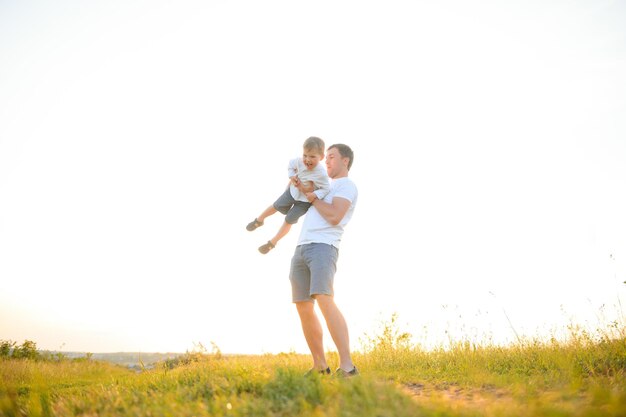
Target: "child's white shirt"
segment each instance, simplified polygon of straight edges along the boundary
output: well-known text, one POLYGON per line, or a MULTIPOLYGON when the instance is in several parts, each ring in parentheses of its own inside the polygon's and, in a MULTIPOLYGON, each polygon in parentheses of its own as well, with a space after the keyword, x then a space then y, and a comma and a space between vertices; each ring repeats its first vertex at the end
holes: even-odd
MULTIPOLYGON (((309 170, 304 163, 302 157, 289 160, 288 173, 289 179, 295 175, 297 175, 301 182, 309 181, 313 182, 314 192, 321 201, 328 193, 330 188, 330 181, 326 169, 322 163, 318 163, 313 169, 309 170)), ((290 192, 293 198, 299 201, 308 202, 306 195, 302 193, 292 184, 290 184, 290 192)))

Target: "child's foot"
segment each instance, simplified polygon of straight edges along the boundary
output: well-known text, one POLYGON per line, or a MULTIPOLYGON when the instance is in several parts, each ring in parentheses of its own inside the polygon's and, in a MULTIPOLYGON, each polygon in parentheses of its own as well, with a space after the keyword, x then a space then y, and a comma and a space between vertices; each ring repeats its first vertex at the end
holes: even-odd
POLYGON ((255 217, 254 221, 250 222, 246 227, 246 228, 248 231, 252 231, 261 226, 265 223, 261 222, 259 222, 255 217))
POLYGON ((276 246, 270 241, 268 241, 268 242, 262 245, 258 248, 259 252, 263 254, 267 254, 270 250, 274 248, 276 246))

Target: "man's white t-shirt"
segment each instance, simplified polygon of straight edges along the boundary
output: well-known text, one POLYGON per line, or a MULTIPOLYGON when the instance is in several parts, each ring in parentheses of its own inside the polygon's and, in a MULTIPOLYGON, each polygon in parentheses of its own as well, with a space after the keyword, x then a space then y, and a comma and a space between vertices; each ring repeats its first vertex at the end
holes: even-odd
POLYGON ((332 203, 334 197, 338 197, 350 201, 350 206, 343 218, 338 225, 334 226, 324 219, 315 207, 311 206, 304 219, 298 241, 298 245, 313 243, 323 243, 331 245, 338 248, 345 228, 352 216, 357 203, 358 191, 355 183, 348 177, 331 180, 330 190, 323 200, 328 203, 332 203))

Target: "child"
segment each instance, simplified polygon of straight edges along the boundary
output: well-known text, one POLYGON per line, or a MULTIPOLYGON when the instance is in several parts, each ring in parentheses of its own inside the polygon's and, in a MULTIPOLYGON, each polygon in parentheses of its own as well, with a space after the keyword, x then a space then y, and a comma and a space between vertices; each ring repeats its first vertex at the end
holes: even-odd
POLYGON ((265 218, 274 214, 278 211, 286 215, 285 220, 276 235, 266 243, 258 248, 259 252, 266 254, 288 233, 292 225, 296 223, 301 216, 306 213, 311 204, 301 190, 309 188, 312 184, 312 189, 319 199, 323 199, 329 191, 330 183, 325 167, 319 163, 324 157, 325 144, 323 140, 317 137, 310 137, 303 143, 303 156, 290 161, 288 167, 289 185, 283 194, 259 216, 247 225, 246 229, 251 232, 264 224, 265 218))

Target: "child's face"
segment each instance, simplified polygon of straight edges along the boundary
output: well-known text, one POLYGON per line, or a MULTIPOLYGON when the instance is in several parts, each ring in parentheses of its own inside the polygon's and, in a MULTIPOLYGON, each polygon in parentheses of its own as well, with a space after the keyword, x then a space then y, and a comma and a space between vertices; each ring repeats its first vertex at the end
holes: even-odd
POLYGON ((303 153, 303 161, 308 170, 314 169, 318 164, 324 157, 324 154, 316 150, 304 148, 303 153))

